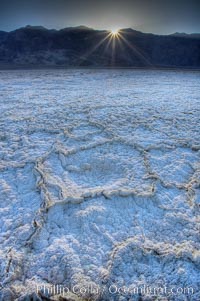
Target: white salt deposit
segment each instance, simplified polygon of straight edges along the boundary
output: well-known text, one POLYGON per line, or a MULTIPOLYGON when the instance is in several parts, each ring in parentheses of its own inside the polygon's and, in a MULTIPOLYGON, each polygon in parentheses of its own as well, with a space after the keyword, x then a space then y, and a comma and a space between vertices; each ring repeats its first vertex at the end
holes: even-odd
POLYGON ((12 300, 36 292, 38 287, 58 285, 71 288, 75 287, 78 295, 96 300, 200 300, 199 283, 200 252, 199 247, 200 163, 200 72, 117 70, 44 70, 30 71, 0 71, 0 245, 0 278, 2 290, 0 300, 12 300), (133 293, 133 288, 146 285, 153 288, 167 286, 168 292, 155 297, 133 293), (192 294, 177 293, 173 294, 169 289, 192 287, 192 294), (78 289, 90 286, 100 289, 97 291, 82 292, 78 289), (115 287, 127 289, 115 292, 115 287))

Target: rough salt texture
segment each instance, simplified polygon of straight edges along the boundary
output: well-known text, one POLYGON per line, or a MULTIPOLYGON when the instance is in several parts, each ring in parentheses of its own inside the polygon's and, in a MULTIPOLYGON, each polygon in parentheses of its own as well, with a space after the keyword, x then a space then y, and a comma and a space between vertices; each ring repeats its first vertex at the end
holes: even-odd
MULTIPOLYGON (((100 288, 98 292, 77 293, 82 297, 94 300, 200 300, 198 288, 200 281, 199 222, 200 188, 200 72, 117 70, 28 70, 26 71, 0 71, 0 245, 0 278, 2 290, 0 300, 25 300, 23 296, 35 296, 37 285, 55 285, 88 287, 89 285, 100 288), (175 287, 193 287, 193 294, 146 296, 131 293, 131 288, 142 285, 175 287), (124 286, 129 292, 110 293, 109 288, 113 284, 120 288, 124 286)), ((43 295, 39 294, 37 298, 42 301, 43 295)))

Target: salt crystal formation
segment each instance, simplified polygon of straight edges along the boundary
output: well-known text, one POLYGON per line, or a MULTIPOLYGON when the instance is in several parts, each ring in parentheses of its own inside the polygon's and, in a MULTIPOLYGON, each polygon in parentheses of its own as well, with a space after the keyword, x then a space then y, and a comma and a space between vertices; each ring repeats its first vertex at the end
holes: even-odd
MULTIPOLYGON (((200 97, 199 72, 151 71, 129 70, 83 70, 70 70, 0 71, 0 80, 0 244, 0 275, 1 287, 0 300, 24 300, 28 295, 30 300, 43 300, 44 296, 51 298, 44 289, 38 292, 38 288, 57 285, 72 289, 76 286, 76 294, 84 299, 97 300, 200 300, 198 288, 200 281, 199 223, 200 179, 200 97), (190 295, 182 293, 152 296, 139 293, 134 295, 132 289, 144 285, 154 287, 182 288, 192 287, 193 291, 190 295), (95 292, 80 290, 88 287, 96 288, 95 292), (118 291, 114 293, 115 288, 126 288, 126 292, 118 291)), ((53 300, 60 299, 55 296, 53 300)))

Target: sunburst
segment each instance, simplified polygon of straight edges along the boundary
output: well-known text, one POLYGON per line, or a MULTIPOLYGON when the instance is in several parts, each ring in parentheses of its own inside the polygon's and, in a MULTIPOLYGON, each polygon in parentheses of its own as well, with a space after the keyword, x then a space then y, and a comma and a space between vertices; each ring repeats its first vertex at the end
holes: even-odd
POLYGON ((128 36, 124 30, 122 29, 113 28, 113 29, 108 30, 101 33, 99 34, 103 34, 102 39, 98 40, 100 41, 90 49, 85 52, 80 58, 80 65, 85 61, 100 47, 102 48, 102 56, 107 55, 108 51, 110 51, 110 62, 112 66, 115 66, 117 51, 121 50, 122 51, 126 51, 124 50, 128 45, 128 48, 133 51, 132 52, 140 61, 144 62, 149 65, 151 65, 147 58, 146 57, 133 43, 134 42, 129 41, 128 36))
POLYGON ((117 37, 119 34, 119 29, 114 28, 116 29, 111 29, 110 32, 112 36, 113 37, 117 37))

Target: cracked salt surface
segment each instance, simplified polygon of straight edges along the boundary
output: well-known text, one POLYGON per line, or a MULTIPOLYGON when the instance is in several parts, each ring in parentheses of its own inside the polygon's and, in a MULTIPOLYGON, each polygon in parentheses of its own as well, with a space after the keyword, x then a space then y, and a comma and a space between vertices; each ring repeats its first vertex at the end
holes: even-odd
POLYGON ((37 285, 55 285, 87 287, 91 285, 100 287, 99 294, 83 294, 83 297, 90 297, 95 300, 164 300, 200 300, 200 293, 198 289, 200 282, 199 224, 200 182, 200 97, 199 72, 151 71, 127 70, 45 70, 27 71, 0 71, 0 78, 0 230, 0 277, 1 285, 0 300, 13 300, 36 292, 37 285), (130 294, 131 288, 141 286, 193 287, 193 294, 189 295, 180 294, 151 297, 130 294), (106 288, 113 284, 119 287, 126 287, 130 292, 112 294, 106 288))

